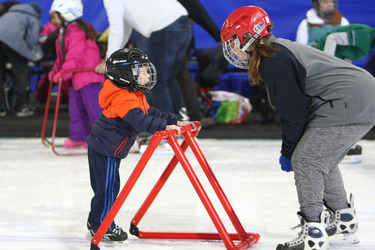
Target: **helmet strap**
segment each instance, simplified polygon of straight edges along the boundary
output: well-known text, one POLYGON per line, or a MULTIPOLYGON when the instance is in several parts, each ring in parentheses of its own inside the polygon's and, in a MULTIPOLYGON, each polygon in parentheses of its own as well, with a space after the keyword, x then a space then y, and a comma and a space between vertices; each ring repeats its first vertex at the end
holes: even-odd
POLYGON ((261 37, 258 36, 263 32, 263 31, 266 27, 265 22, 257 32, 255 32, 255 33, 246 44, 245 44, 241 50, 244 52, 246 52, 246 51, 251 44, 256 40, 261 37))
MULTIPOLYGON (((256 40, 256 42, 255 49, 259 48, 259 45, 261 41, 261 39, 259 36, 256 40)), ((253 56, 254 52, 253 50, 249 51, 246 50, 245 53, 247 53, 251 58, 253 56)))

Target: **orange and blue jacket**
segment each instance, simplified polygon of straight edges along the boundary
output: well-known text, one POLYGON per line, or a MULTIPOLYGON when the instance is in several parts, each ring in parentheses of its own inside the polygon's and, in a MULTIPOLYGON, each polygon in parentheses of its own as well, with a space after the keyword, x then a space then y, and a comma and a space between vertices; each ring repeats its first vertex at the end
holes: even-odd
POLYGON ((130 149, 134 143, 137 135, 141 132, 153 133, 160 131, 165 130, 167 125, 177 124, 179 117, 174 114, 162 112, 153 107, 150 107, 144 94, 139 91, 133 92, 127 89, 117 87, 108 78, 99 94, 99 104, 104 109, 100 117, 94 126, 86 141, 91 149, 103 155, 122 159, 126 157, 130 149))

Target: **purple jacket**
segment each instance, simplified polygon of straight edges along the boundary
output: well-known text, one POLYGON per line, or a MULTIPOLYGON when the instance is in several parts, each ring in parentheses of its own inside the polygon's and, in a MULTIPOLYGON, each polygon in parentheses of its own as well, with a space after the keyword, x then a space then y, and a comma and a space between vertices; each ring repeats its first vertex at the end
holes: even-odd
MULTIPOLYGON (((59 42, 61 36, 61 32, 56 40, 56 46, 57 60, 56 58, 52 71, 57 72, 54 76, 55 80, 57 75, 59 77, 63 71, 71 69, 93 68, 101 62, 100 52, 95 40, 87 39, 86 41, 86 35, 84 31, 80 29, 77 23, 71 23, 66 28, 64 41, 65 55, 65 60, 64 62, 63 52, 59 42)), ((104 74, 99 74, 93 71, 92 72, 68 73, 63 76, 64 80, 72 78, 72 84, 75 90, 78 90, 91 83, 98 82, 104 83, 104 74)))

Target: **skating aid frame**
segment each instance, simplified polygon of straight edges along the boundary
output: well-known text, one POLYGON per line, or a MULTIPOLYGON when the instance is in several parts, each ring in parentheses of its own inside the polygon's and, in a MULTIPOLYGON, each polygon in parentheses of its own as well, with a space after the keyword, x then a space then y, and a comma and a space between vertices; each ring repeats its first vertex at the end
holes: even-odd
POLYGON ((61 92, 63 81, 63 76, 69 73, 88 72, 96 70, 93 68, 84 68, 82 69, 76 69, 66 70, 62 72, 58 80, 58 84, 57 97, 56 101, 54 119, 53 123, 51 139, 49 140, 46 138, 45 133, 47 123, 48 119, 49 109, 51 100, 51 96, 52 90, 54 83, 50 80, 48 93, 46 103, 44 116, 42 128, 41 133, 41 139, 43 144, 47 146, 51 146, 53 153, 54 153, 59 156, 63 156, 82 155, 87 154, 86 152, 84 153, 79 152, 77 153, 63 153, 59 152, 56 150, 55 139, 56 135, 58 118, 59 110, 60 106, 61 92))
POLYGON ((179 146, 176 136, 178 134, 177 130, 166 130, 155 133, 150 141, 148 146, 108 213, 104 220, 91 241, 91 249, 99 249, 98 245, 137 181, 149 160, 162 139, 166 139, 172 148, 175 154, 131 222, 130 233, 140 238, 165 239, 190 239, 223 240, 224 244, 227 249, 245 249, 258 242, 260 236, 256 233, 247 233, 241 224, 223 191, 197 143, 195 137, 200 130, 201 126, 200 122, 195 122, 191 125, 181 126, 181 133, 184 137, 183 142, 179 146), (139 231, 137 226, 144 215, 173 171, 179 161, 208 213, 218 232, 219 233, 170 232, 149 232, 139 231), (238 234, 229 234, 223 224, 187 158, 185 152, 189 145, 216 194, 234 227, 238 234), (241 241, 236 246, 234 241, 241 241))

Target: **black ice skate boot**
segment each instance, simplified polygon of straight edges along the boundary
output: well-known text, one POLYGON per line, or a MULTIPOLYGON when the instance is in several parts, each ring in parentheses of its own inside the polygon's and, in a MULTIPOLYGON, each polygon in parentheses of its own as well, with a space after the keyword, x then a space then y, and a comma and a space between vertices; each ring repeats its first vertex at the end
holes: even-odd
POLYGON ((344 209, 333 211, 325 202, 325 205, 328 209, 328 217, 326 221, 326 230, 330 238, 330 244, 335 245, 355 244, 359 242, 358 238, 354 234, 358 229, 358 221, 354 205, 354 198, 351 193, 349 207, 344 209), (341 235, 344 237, 332 237, 336 235, 341 235))
POLYGON ((300 219, 302 229, 297 238, 289 242, 283 244, 279 244, 275 250, 329 250, 328 235, 325 229, 325 224, 323 223, 324 215, 322 214, 323 218, 320 220, 323 222, 307 222, 304 214, 298 211, 298 215, 300 219))
MULTIPOLYGON (((111 230, 107 230, 107 231, 103 236, 102 240, 104 241, 115 242, 119 242, 126 241, 128 238, 127 233, 123 231, 123 229, 117 225, 114 226, 116 227, 111 230)), ((97 230, 93 230, 89 222, 87 222, 87 227, 92 237, 95 235, 97 230)))

